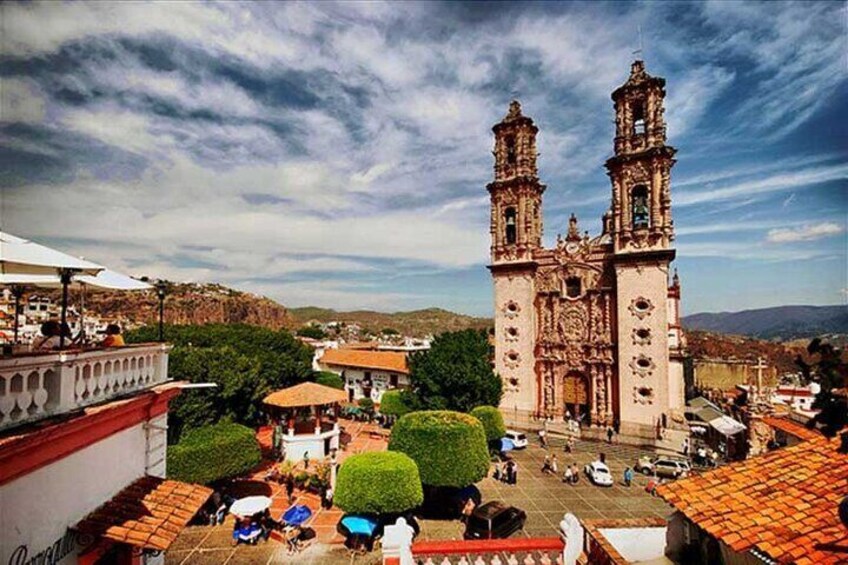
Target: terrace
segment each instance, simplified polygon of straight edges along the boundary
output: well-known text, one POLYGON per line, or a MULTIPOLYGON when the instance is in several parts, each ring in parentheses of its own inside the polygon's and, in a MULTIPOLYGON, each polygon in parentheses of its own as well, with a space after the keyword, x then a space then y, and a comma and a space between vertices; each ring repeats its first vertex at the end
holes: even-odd
POLYGON ((87 406, 122 397, 165 382, 167 378, 169 344, 153 343, 102 349, 77 349, 40 353, 27 353, 0 358, 0 430, 4 430, 50 417, 76 411, 87 406))

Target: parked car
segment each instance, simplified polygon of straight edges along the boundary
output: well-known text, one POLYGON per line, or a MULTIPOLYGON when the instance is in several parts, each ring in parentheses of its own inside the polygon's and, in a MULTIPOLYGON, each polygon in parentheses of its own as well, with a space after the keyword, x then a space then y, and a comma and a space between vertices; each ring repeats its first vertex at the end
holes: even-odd
POLYGON ((508 506, 500 501, 492 501, 474 509, 467 523, 464 535, 464 539, 489 539, 506 538, 514 533, 523 529, 527 517, 524 511, 512 506, 508 506))
POLYGON ((599 486, 613 486, 614 481, 607 465, 599 461, 595 461, 586 465, 584 469, 587 476, 592 483, 599 486))
POLYGON ((512 430, 507 430, 504 437, 512 442, 516 450, 517 449, 525 449, 528 445, 528 441, 526 435, 523 433, 512 430))
POLYGON ((644 456, 639 459, 636 467, 641 473, 668 478, 681 478, 689 475, 691 471, 691 467, 687 461, 678 460, 666 457, 656 457, 652 458, 644 456))

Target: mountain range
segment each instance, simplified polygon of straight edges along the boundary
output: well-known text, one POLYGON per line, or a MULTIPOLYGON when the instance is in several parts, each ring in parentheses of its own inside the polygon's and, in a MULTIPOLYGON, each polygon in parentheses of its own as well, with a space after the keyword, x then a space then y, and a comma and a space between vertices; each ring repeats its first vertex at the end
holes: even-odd
POLYGON ((836 334, 848 334, 848 306, 841 305, 831 306, 785 306, 748 310, 737 312, 701 313, 684 317, 681 322, 686 329, 699 330, 727 334, 743 335, 770 340, 789 340, 836 334))

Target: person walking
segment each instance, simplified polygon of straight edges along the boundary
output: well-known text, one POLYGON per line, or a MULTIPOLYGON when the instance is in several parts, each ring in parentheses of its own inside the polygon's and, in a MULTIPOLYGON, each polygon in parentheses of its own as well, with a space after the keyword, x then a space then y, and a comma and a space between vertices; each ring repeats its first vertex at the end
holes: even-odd
POLYGON ((304 453, 303 458, 304 464, 304 468, 307 469, 309 468, 309 455, 308 451, 304 453))
POLYGON ((554 454, 551 459, 550 466, 551 473, 555 476, 559 475, 558 474, 558 463, 556 454, 554 454))
POLYGON ((572 484, 577 484, 579 481, 579 469, 576 462, 575 461, 572 465, 571 469, 572 473, 572 484))
POLYGON ((564 452, 567 453, 571 453, 573 452, 574 442, 573 438, 569 436, 566 440, 566 441, 564 445, 564 452))
POLYGON ((545 449, 547 449, 548 446, 547 441, 547 433, 545 428, 543 428, 539 430, 538 434, 540 442, 541 447, 545 449))
POLYGON ((564 471, 563 481, 567 484, 572 484, 573 481, 572 476, 572 470, 570 466, 566 465, 565 472, 564 471))
POLYGON ((630 487, 633 479, 633 471, 630 467, 626 467, 624 471, 624 482, 626 486, 630 487))
POLYGON ((545 473, 549 472, 551 469, 550 456, 546 453, 542 466, 541 470, 544 474, 545 473))
POLYGON ((613 434, 614 436, 614 431, 612 427, 608 426, 606 431, 607 439, 609 444, 612 444, 613 434))
POLYGON ((689 439, 688 437, 683 439, 682 446, 682 452, 684 456, 684 457, 688 457, 689 449, 689 439))

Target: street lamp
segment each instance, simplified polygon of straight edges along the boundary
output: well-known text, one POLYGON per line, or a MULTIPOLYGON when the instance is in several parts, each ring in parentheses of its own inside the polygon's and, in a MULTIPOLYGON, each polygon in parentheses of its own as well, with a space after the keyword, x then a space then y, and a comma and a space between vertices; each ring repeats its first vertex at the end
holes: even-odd
POLYGON ((164 342, 164 303, 166 295, 166 282, 160 279, 155 285, 157 295, 159 302, 159 321, 158 338, 159 342, 164 342))

